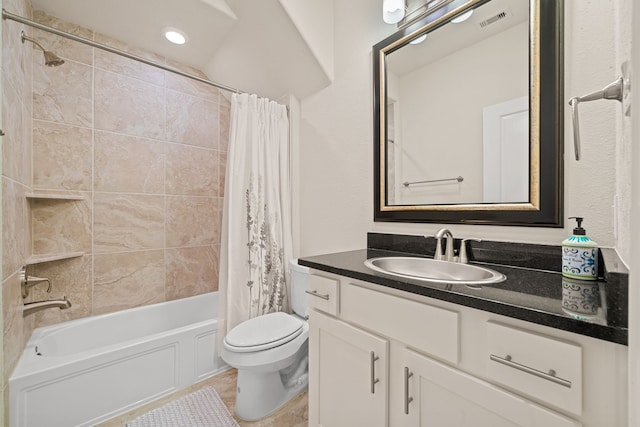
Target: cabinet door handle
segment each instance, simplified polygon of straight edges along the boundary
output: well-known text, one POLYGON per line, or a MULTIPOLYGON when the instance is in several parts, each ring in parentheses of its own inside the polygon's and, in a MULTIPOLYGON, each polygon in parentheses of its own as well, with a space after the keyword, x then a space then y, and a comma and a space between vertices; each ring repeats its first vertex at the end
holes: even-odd
POLYGON ((404 413, 408 415, 409 413, 409 404, 413 401, 413 397, 409 397, 409 380, 413 375, 413 373, 409 371, 409 367, 404 367, 404 413))
POLYGON ((572 383, 569 381, 556 376, 556 372, 552 369, 547 373, 513 361, 511 356, 507 355, 503 358, 490 353, 490 360, 497 362, 516 369, 533 375, 566 387, 571 389, 572 383))
POLYGON ((379 360, 379 357, 375 355, 374 351, 370 351, 370 363, 371 393, 375 395, 375 384, 376 384, 381 380, 378 380, 380 379, 375 377, 375 362, 379 360))
POLYGON ((330 299, 330 295, 328 294, 319 294, 317 290, 313 290, 313 291, 306 290, 305 293, 325 300, 329 300, 330 299))

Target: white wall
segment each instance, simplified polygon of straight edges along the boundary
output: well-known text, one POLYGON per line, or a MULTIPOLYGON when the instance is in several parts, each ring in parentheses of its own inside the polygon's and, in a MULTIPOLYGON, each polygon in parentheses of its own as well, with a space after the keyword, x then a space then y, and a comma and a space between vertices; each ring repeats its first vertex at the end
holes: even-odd
MULTIPOLYGON (((399 204, 445 203, 483 203, 483 108, 495 104, 528 95, 528 23, 524 22, 402 76, 399 81, 398 101, 401 109, 401 122, 396 128, 396 148, 401 148, 402 156, 397 156, 397 179, 401 181, 419 181, 463 176, 465 181, 413 186, 400 189, 399 204), (455 95, 464 92, 464 97, 455 95)), ((431 43, 430 37, 425 43, 431 43)))
POLYGON ((334 57, 333 52, 334 45, 333 32, 333 1, 321 0, 279 0, 284 9, 289 16, 314 55, 329 80, 333 80, 333 72, 334 68, 333 61, 334 57))
MULTIPOLYGON (((432 235, 442 226, 437 224, 375 223, 373 219, 373 137, 371 46, 393 32, 395 28, 382 23, 379 3, 368 0, 351 0, 334 4, 335 52, 335 79, 330 86, 316 94, 302 100, 301 149, 300 159, 301 181, 301 256, 365 247, 368 231, 432 235)), ((622 183, 616 186, 616 148, 622 151, 626 145, 616 121, 622 107, 616 101, 599 101, 581 104, 582 161, 573 160, 571 121, 568 107, 565 103, 565 216, 584 216, 588 234, 602 246, 616 247, 614 199, 617 190, 626 198, 622 183)), ((616 47, 617 35, 630 25, 629 19, 620 19, 619 10, 630 6, 632 0, 565 1, 565 99, 600 89, 620 74, 618 63, 625 49, 616 47)), ((564 229, 551 228, 454 225, 449 226, 455 236, 469 236, 495 240, 558 244, 571 233, 573 225, 567 219, 564 229)), ((629 221, 619 220, 618 234, 629 233, 629 221)), ((630 171, 621 170, 618 182, 628 182, 630 171)), ((623 260, 628 258, 628 249, 622 249, 623 260)), ((618 202, 618 209, 623 209, 624 203, 618 202)))
MULTIPOLYGON (((625 200, 630 211, 624 211, 620 208, 619 214, 626 215, 626 224, 630 223, 631 232, 626 239, 626 246, 630 246, 630 266, 631 270, 629 288, 629 325, 631 325, 629 332, 629 411, 630 415, 629 426, 640 426, 640 406, 631 402, 637 403, 640 399, 640 328, 636 327, 640 324, 640 276, 636 271, 640 263, 640 245, 630 245, 629 242, 638 242, 640 238, 640 223, 636 222, 631 223, 631 218, 640 218, 640 148, 640 126, 631 127, 631 122, 640 123, 640 109, 634 107, 631 111, 631 117, 625 120, 625 138, 627 142, 626 159, 621 162, 632 169, 631 180, 626 179, 622 191, 618 194, 624 194, 628 186, 629 193, 625 200), (636 148, 631 150, 631 142, 636 148)), ((637 80, 640 61, 640 7, 633 7, 628 1, 620 9, 618 16, 627 21, 632 19, 632 63, 636 71, 632 73, 632 79, 637 80)), ((640 86, 632 84, 632 92, 631 96, 635 99, 640 99, 640 86)))

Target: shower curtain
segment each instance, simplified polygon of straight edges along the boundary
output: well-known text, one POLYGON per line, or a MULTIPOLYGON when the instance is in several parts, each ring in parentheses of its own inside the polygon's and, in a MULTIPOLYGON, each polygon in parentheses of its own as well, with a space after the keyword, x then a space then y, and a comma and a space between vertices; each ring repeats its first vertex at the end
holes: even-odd
POLYGON ((277 311, 289 312, 288 263, 292 255, 289 146, 289 123, 286 107, 273 101, 246 94, 232 94, 231 121, 226 176, 222 224, 219 278, 220 304, 219 330, 223 336, 236 325, 252 317, 277 311))

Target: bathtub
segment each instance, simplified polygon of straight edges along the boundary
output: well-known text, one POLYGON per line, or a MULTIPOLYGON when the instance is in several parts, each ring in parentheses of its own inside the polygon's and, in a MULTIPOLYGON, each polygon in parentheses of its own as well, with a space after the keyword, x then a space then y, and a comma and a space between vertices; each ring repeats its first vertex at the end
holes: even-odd
POLYGON ((212 376, 228 368, 217 355, 217 291, 198 296, 70 321, 34 331, 9 381, 10 397, 10 423, 11 427, 74 426, 88 426, 96 424, 212 376))

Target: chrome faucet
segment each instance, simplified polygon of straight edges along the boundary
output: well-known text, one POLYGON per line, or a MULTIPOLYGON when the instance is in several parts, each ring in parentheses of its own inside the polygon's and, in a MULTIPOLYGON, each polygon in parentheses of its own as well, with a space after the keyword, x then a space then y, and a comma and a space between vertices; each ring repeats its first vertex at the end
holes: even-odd
POLYGON ((447 228, 442 228, 436 233, 435 237, 437 240, 436 248, 434 258, 435 260, 456 261, 454 254, 454 239, 452 233, 447 228), (443 255, 442 251, 442 238, 446 236, 446 249, 443 255))
POLYGON ((23 318, 29 315, 45 309, 52 308, 56 307, 62 309, 67 309, 71 307, 71 302, 65 297, 61 300, 50 300, 42 301, 27 303, 23 305, 23 318))

